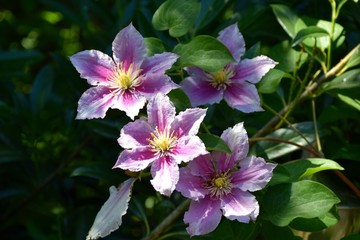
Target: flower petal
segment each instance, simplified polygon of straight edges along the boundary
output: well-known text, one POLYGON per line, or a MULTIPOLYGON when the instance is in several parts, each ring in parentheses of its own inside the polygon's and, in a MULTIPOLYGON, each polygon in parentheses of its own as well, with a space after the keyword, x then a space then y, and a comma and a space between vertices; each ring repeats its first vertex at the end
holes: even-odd
POLYGON ((212 86, 210 84, 209 76, 206 75, 205 72, 196 67, 189 67, 185 69, 191 76, 185 78, 180 84, 183 90, 188 96, 192 106, 198 106, 207 104, 211 104, 218 103, 222 100, 223 96, 223 91, 219 90, 212 86))
POLYGON ((112 106, 114 99, 111 89, 104 86, 95 86, 97 87, 92 87, 83 93, 79 100, 78 105, 78 111, 76 119, 85 119, 100 118, 104 118, 108 109, 112 106))
POLYGON ((86 79, 90 85, 107 85, 108 83, 107 76, 113 72, 115 65, 111 57, 99 51, 95 50, 86 50, 70 56, 70 60, 75 68, 80 73, 80 77, 86 79))
POLYGON ((199 235, 203 235, 211 232, 216 229, 219 224, 221 220, 222 214, 220 208, 220 201, 216 200, 212 200, 209 196, 204 198, 197 201, 192 201, 187 212, 185 212, 184 217, 184 222, 190 225, 186 228, 187 232, 192 236, 199 235))
POLYGON ((224 94, 224 98, 226 102, 227 102, 229 106, 242 112, 247 113, 259 111, 263 111, 263 110, 260 105, 260 98, 257 91, 256 87, 252 84, 245 82, 241 84, 237 83, 233 83, 232 85, 228 87, 224 94))
POLYGON ((223 211, 224 216, 231 220, 237 220, 240 222, 249 223, 250 219, 255 220, 258 214, 259 210, 259 205, 255 197, 251 194, 247 192, 242 191, 238 189, 233 189, 231 193, 223 196, 221 200, 221 208, 223 211))
POLYGON ((118 188, 111 186, 109 190, 110 191, 110 195, 107 201, 103 205, 100 210, 97 214, 93 224, 86 238, 88 240, 102 238, 108 235, 112 232, 116 230, 122 223, 122 217, 127 211, 133 184, 135 181, 135 179, 131 178, 122 183, 120 187, 118 188))
POLYGON ((271 163, 266 163, 264 159, 259 157, 250 156, 244 159, 239 162, 240 169, 232 175, 232 183, 243 191, 256 191, 264 188, 271 178, 273 174, 272 172, 276 165, 271 163))
POLYGON ((208 153, 204 144, 199 137, 195 136, 190 136, 192 137, 183 137, 179 139, 178 140, 177 145, 171 150, 171 154, 170 154, 176 161, 179 164, 183 162, 188 162, 192 160, 200 155, 203 155, 208 153))
POLYGON ((195 108, 191 108, 179 113, 175 118, 171 125, 171 130, 173 130, 177 137, 188 136, 193 136, 197 134, 201 124, 206 114, 207 109, 195 108))
POLYGON ((133 27, 132 23, 131 23, 119 32, 116 36, 113 42, 112 46, 113 56, 116 63, 122 63, 124 68, 127 70, 130 64, 134 64, 136 67, 140 67, 142 62, 145 57, 147 52, 145 43, 143 38, 139 32, 133 27))
POLYGON ((120 137, 118 138, 118 142, 121 147, 125 149, 137 148, 138 147, 143 147, 148 145, 148 140, 146 140, 151 138, 150 132, 153 131, 151 127, 146 120, 142 119, 138 119, 138 120, 129 123, 124 126, 121 130, 120 137))
POLYGON ((175 84, 171 79, 171 78, 166 75, 156 75, 151 74, 143 76, 142 77, 142 81, 141 85, 136 88, 136 92, 137 91, 142 95, 149 99, 153 97, 158 93, 161 93, 166 94, 172 90, 172 89, 179 88, 179 85, 175 84))
POLYGON ((259 82, 264 75, 271 69, 275 67, 278 63, 265 56, 259 56, 252 59, 245 59, 240 61, 236 66, 235 70, 235 74, 232 78, 232 82, 242 83, 245 81, 250 82, 255 84, 255 83, 259 82))
POLYGON ((165 74, 165 71, 171 68, 171 67, 176 61, 179 57, 179 56, 173 53, 167 52, 165 52, 160 54, 156 54, 153 56, 149 57, 144 60, 141 66, 142 72, 140 73, 148 75, 151 74, 161 75, 165 74))
POLYGON ((166 196, 170 196, 171 194, 175 189, 175 187, 179 179, 179 170, 178 166, 175 161, 166 156, 163 156, 153 162, 151 169, 151 173, 153 177, 154 178, 150 181, 153 186, 155 190, 166 196))
POLYGON ((130 150, 126 150, 122 151, 117 160, 117 161, 113 167, 114 168, 119 168, 136 172, 143 170, 148 167, 151 163, 157 159, 157 157, 153 152, 149 151, 147 147, 141 147, 143 148, 138 148, 130 150))
POLYGON ((125 112, 127 116, 131 118, 132 119, 139 114, 140 108, 141 110, 144 106, 146 102, 146 98, 142 96, 138 93, 133 91, 132 92, 128 91, 124 91, 124 92, 117 95, 116 94, 116 99, 117 99, 111 107, 112 108, 121 110, 125 112))
POLYGON ((245 43, 244 39, 242 35, 239 31, 237 24, 236 23, 227 27, 220 32, 219 31, 219 35, 217 39, 223 43, 229 50, 236 61, 239 62, 241 57, 245 52, 245 43))
POLYGON ((209 190, 205 189, 203 183, 204 185, 204 181, 201 177, 192 175, 189 167, 184 167, 179 170, 180 174, 179 176, 179 180, 176 186, 176 190, 180 192, 183 196, 191 199, 196 201, 204 197, 209 194, 209 190))
POLYGON ((211 180, 211 178, 215 175, 215 171, 211 161, 212 161, 212 158, 210 154, 205 154, 207 155, 201 155, 196 158, 188 163, 188 167, 190 168, 191 172, 194 176, 200 176, 204 178, 206 180, 211 180))
POLYGON ((168 96, 161 94, 157 94, 155 97, 150 100, 147 107, 148 119, 149 124, 153 127, 158 127, 159 130, 162 131, 167 127, 169 127, 175 116, 175 108, 173 104, 168 97, 168 96))

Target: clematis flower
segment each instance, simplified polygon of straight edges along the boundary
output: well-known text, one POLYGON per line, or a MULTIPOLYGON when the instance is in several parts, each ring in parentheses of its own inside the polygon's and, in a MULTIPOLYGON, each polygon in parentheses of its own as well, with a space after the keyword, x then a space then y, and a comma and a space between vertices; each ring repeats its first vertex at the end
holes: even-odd
POLYGON ((265 56, 259 56, 252 59, 241 59, 245 51, 245 43, 243 37, 239 31, 237 24, 233 24, 221 31, 217 39, 225 45, 231 53, 236 62, 230 62, 222 69, 216 72, 208 72, 198 67, 193 66, 185 68, 189 76, 183 80, 180 84, 183 90, 188 96, 191 102, 192 106, 197 106, 207 104, 219 103, 223 98, 230 107, 246 113, 263 110, 260 106, 260 99, 256 88, 254 84, 260 81, 262 77, 272 68, 278 63, 265 56))
POLYGON ((135 172, 143 170, 151 164, 151 172, 153 179, 150 181, 154 188, 162 194, 169 196, 172 193, 179 178, 179 170, 178 165, 182 162, 188 162, 198 156, 207 153, 205 146, 199 137, 196 136, 201 123, 205 117, 206 109, 196 108, 188 109, 175 116, 175 107, 166 95, 158 94, 150 100, 147 106, 148 119, 139 119, 124 126, 121 131, 118 141, 120 146, 125 149, 119 156, 114 168, 119 168, 135 172))
POLYGON ((78 112, 76 118, 81 119, 104 118, 109 108, 118 109, 125 112, 132 119, 138 115, 140 109, 144 107, 146 101, 159 92, 166 94, 171 90, 178 87, 165 73, 179 57, 175 54, 166 52, 149 57, 146 57, 146 46, 143 38, 137 30, 131 24, 118 33, 112 44, 113 58, 97 50, 88 50, 77 53, 70 57, 71 62, 79 73, 81 77, 86 79, 89 84, 94 86, 83 93, 78 103, 78 112))
POLYGON ((267 163, 261 158, 253 156, 247 157, 249 147, 247 134, 242 122, 233 127, 224 131, 221 137, 228 145, 232 153, 228 154, 223 152, 214 151, 210 154, 200 156, 189 162, 187 166, 180 169, 180 178, 176 188, 183 196, 192 199, 188 210, 184 216, 184 222, 190 225, 187 230, 191 236, 207 234, 214 230, 220 222, 222 215, 231 220, 247 223, 251 220, 255 220, 259 213, 259 206, 255 196, 250 193, 261 189, 271 180, 272 172, 276 165, 271 163, 267 163))

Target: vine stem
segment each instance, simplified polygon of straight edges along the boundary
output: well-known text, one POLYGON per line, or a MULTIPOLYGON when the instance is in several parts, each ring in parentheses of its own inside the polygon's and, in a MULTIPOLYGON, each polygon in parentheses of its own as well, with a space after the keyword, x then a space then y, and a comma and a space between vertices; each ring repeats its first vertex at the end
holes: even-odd
POLYGON ((183 202, 175 209, 148 235, 145 237, 141 239, 143 240, 153 240, 157 239, 176 219, 186 211, 190 203, 190 199, 187 199, 183 202))
POLYGON ((321 76, 315 81, 311 83, 306 87, 304 91, 300 96, 297 101, 294 101, 288 104, 281 110, 263 127, 252 137, 261 137, 263 136, 275 126, 288 111, 295 107, 296 105, 301 103, 310 96, 311 96, 311 93, 318 89, 321 84, 326 81, 335 76, 340 72, 342 71, 345 65, 354 53, 359 49, 360 49, 360 44, 359 44, 354 48, 329 71, 321 76))

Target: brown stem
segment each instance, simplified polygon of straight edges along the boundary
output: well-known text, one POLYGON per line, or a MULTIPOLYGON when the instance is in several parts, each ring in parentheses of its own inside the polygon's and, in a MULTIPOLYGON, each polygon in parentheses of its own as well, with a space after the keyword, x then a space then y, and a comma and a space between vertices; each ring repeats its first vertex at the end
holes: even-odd
POLYGON ((147 236, 141 239, 144 240, 153 240, 157 239, 176 219, 186 211, 190 203, 190 200, 188 199, 183 202, 172 212, 147 236))

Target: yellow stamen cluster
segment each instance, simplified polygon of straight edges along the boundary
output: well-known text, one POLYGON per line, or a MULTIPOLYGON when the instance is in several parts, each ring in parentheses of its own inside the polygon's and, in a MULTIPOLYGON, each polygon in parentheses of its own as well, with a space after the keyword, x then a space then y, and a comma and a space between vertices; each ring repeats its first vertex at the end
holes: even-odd
POLYGON ((156 127, 154 132, 151 133, 151 139, 146 139, 149 143, 152 152, 160 153, 162 155, 167 155, 170 150, 175 146, 176 146, 177 138, 172 131, 170 134, 170 129, 166 128, 162 131, 161 131, 156 127))
POLYGON ((233 71, 228 68, 224 68, 216 72, 209 74, 209 77, 210 85, 218 89, 219 90, 225 90, 231 83, 231 82, 230 78, 234 75, 233 71))
POLYGON ((218 199, 224 195, 228 194, 231 192, 233 185, 232 186, 231 180, 227 174, 228 173, 223 173, 221 174, 216 176, 209 182, 205 185, 205 188, 209 189, 210 193, 210 197, 218 199))
POLYGON ((115 86, 123 90, 131 90, 140 85, 141 83, 141 76, 140 74, 141 70, 137 68, 132 64, 126 69, 124 68, 122 62, 115 67, 115 68, 112 73, 108 77, 110 81, 114 83, 115 86))

